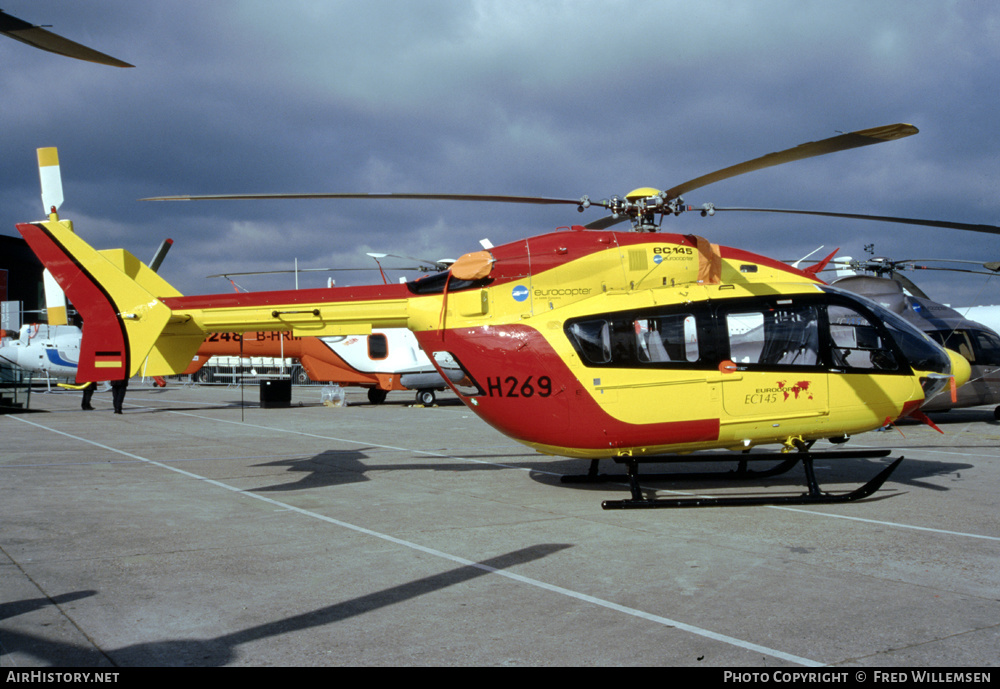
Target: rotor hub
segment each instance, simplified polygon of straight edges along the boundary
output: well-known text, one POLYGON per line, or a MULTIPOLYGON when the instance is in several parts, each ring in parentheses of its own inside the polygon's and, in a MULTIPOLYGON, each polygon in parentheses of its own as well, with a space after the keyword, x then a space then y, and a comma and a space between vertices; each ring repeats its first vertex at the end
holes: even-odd
POLYGON ((616 196, 602 202, 615 218, 624 216, 629 218, 633 226, 633 230, 639 232, 657 232, 662 223, 662 219, 667 213, 677 215, 684 210, 683 201, 680 197, 673 199, 668 199, 665 192, 649 187, 634 189, 624 197, 616 196), (657 214, 661 218, 657 222, 657 214))

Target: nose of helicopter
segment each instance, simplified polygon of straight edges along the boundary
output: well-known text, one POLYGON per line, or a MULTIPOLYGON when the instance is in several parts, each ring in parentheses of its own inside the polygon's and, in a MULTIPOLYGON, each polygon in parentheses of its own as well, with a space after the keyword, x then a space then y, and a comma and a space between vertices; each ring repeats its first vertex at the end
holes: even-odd
POLYGON ((956 388, 964 385, 971 378, 971 367, 970 363, 965 357, 958 353, 949 349, 945 349, 951 361, 951 367, 952 375, 955 380, 956 388))
POLYGON ((921 407, 940 395, 950 395, 953 402, 955 401, 955 390, 965 384, 971 378, 971 366, 968 360, 958 353, 949 349, 943 348, 950 361, 950 374, 940 373, 933 373, 921 378, 921 383, 924 388, 925 398, 921 407))

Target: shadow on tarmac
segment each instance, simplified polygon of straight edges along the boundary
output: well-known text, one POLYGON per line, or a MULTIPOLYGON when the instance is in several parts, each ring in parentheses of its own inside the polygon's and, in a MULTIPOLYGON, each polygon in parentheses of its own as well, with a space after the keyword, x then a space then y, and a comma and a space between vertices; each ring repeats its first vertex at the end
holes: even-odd
MULTIPOLYGON (((469 581, 496 571, 503 570, 541 559, 572 546, 566 544, 539 544, 470 565, 464 565, 447 571, 353 599, 337 602, 312 611, 284 618, 209 639, 181 639, 137 644, 113 650, 95 649, 71 643, 52 641, 35 635, 5 630, 2 635, 4 653, 24 654, 54 666, 116 666, 123 667, 182 666, 205 667, 226 665, 238 657, 238 649, 241 645, 298 631, 329 625, 469 581)), ((0 606, 0 620, 52 605, 97 595, 96 591, 82 591, 46 599, 37 599, 13 602, 0 606)))

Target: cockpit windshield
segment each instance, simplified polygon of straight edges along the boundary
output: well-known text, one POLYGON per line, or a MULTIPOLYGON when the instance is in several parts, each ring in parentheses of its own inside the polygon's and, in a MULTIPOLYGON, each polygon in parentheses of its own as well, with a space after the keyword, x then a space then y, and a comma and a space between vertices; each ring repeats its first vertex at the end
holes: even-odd
MULTIPOLYGON (((829 286, 823 286, 824 290, 861 303, 883 323, 913 369, 949 375, 951 371, 951 362, 943 348, 914 326, 896 314, 886 309, 870 299, 829 286)), ((831 330, 835 324, 831 315, 831 330)))

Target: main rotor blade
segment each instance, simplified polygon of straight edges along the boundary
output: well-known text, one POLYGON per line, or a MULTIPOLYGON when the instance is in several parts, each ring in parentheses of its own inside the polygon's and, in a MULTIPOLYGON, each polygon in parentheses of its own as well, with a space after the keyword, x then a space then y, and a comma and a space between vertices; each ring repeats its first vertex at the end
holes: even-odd
MULTIPOLYGON (((954 259, 908 259, 896 262, 899 264, 909 264, 933 262, 954 263, 977 265, 995 273, 1000 271, 1000 262, 985 262, 972 260, 954 259)), ((925 266, 913 266, 914 268, 921 269, 925 268, 925 266)))
POLYGON ((790 149, 773 153, 710 173, 668 189, 665 193, 668 200, 676 198, 689 191, 726 179, 749 172, 773 166, 835 152, 903 138, 918 133, 918 129, 911 124, 899 123, 839 135, 820 141, 805 143, 790 149))
MULTIPOLYGON (((266 271, 234 272, 229 272, 221 274, 215 274, 206 276, 206 278, 227 278, 231 276, 262 275, 318 272, 358 272, 379 270, 375 267, 367 266, 366 267, 350 268, 313 268, 285 269, 266 271)), ((385 270, 402 271, 417 271, 426 272, 422 267, 385 267, 385 270)))
MULTIPOLYGON (((894 262, 890 265, 880 266, 873 266, 869 260, 852 260, 848 262, 834 260, 830 263, 835 267, 824 268, 819 272, 828 272, 844 270, 851 270, 863 272, 883 272, 895 275, 901 272, 912 271, 932 271, 955 272, 980 275, 995 276, 1000 268, 1000 263, 992 264, 984 264, 971 261, 962 261, 956 260, 947 262, 962 263, 971 263, 987 268, 987 270, 974 270, 959 268, 936 267, 923 265, 914 265, 907 261, 894 262), (990 270, 989 265, 996 265, 998 270, 990 270)), ((942 258, 935 260, 947 261, 942 258)))
POLYGON ((912 266, 907 269, 897 269, 900 270, 925 270, 934 271, 955 272, 984 275, 994 276, 998 273, 987 271, 962 269, 958 268, 949 268, 925 266, 912 266))
POLYGON ((738 207, 714 207, 714 211, 730 211, 753 212, 780 213, 809 215, 890 222, 970 231, 993 234, 1000 234, 1000 227, 991 225, 961 223, 957 222, 870 215, 819 211, 738 207))
POLYGON ((143 201, 179 201, 202 200, 263 200, 286 199, 378 199, 475 201, 537 204, 545 205, 566 204, 581 206, 591 204, 587 199, 573 199, 504 195, 397 193, 289 193, 285 194, 242 194, 220 195, 186 195, 153 197, 141 199, 143 201))
POLYGON ((894 272, 889 278, 909 291, 913 296, 926 299, 930 298, 918 287, 906 277, 894 272))
POLYGON ((77 43, 0 11, 0 34, 4 34, 16 40, 42 50, 82 60, 116 67, 129 68, 134 67, 132 65, 77 43))
POLYGON ((590 223, 584 226, 587 230, 603 230, 622 222, 626 221, 629 218, 623 214, 618 216, 606 216, 590 223))

